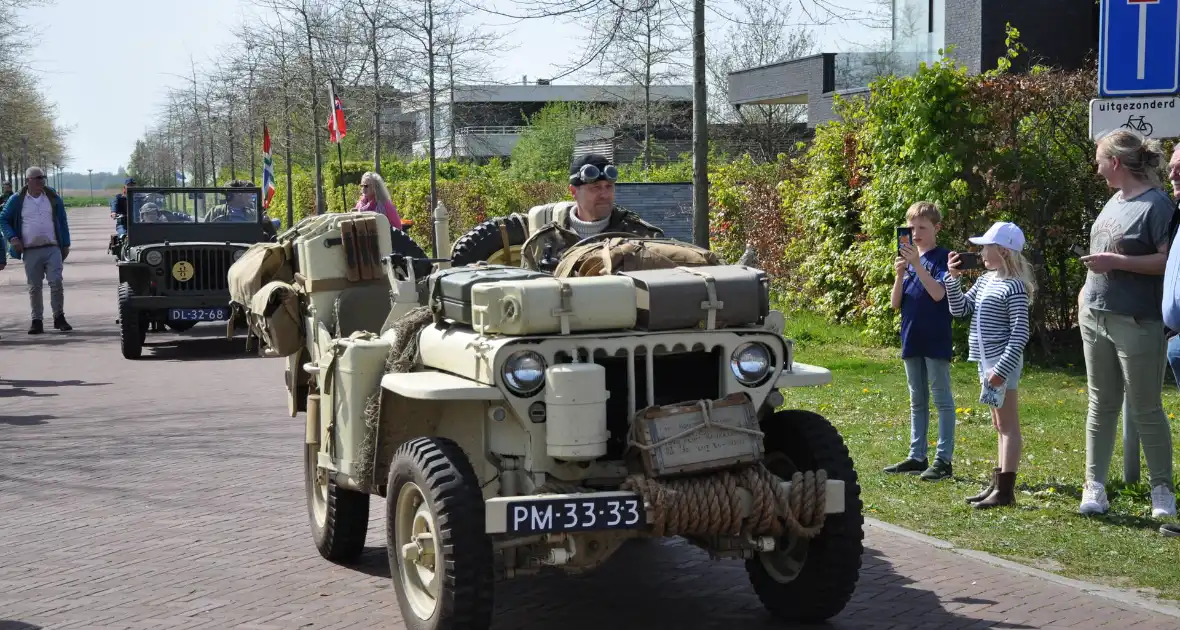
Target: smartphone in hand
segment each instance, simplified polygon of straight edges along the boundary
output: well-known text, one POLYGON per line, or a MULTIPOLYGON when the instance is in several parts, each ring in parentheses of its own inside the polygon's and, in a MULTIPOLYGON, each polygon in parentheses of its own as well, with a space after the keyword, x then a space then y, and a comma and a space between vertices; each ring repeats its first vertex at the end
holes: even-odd
POLYGON ((980 254, 973 252, 956 252, 959 259, 959 264, 958 269, 961 271, 975 270, 982 269, 983 267, 982 259, 980 254))
POLYGON ((895 230, 896 234, 897 248, 899 253, 902 245, 913 245, 912 234, 912 228, 908 227, 897 227, 895 230))

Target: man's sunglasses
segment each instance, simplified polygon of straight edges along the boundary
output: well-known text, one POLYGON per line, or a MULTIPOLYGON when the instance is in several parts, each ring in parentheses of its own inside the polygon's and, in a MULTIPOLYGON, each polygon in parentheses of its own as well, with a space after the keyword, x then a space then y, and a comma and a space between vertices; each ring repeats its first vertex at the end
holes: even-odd
POLYGON ((618 180, 618 169, 612 164, 608 164, 601 170, 596 166, 592 164, 586 164, 581 167, 578 173, 570 176, 570 184, 577 186, 579 181, 584 184, 592 183, 604 178, 612 182, 618 180))

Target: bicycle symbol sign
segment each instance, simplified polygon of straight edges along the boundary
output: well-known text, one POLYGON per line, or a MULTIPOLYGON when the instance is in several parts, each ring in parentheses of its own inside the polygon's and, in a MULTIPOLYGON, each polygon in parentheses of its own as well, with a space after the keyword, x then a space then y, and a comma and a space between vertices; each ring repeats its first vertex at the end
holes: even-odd
POLYGON ((1161 97, 1133 97, 1097 99, 1090 100, 1090 137, 1096 140, 1113 131, 1120 129, 1132 130, 1146 137, 1161 139, 1180 137, 1180 97, 1171 96, 1161 97))
POLYGON ((1153 131, 1153 126, 1145 120, 1145 116, 1142 115, 1138 116, 1128 116, 1128 121, 1122 125, 1122 127, 1134 130, 1140 132, 1146 136, 1150 136, 1153 131))

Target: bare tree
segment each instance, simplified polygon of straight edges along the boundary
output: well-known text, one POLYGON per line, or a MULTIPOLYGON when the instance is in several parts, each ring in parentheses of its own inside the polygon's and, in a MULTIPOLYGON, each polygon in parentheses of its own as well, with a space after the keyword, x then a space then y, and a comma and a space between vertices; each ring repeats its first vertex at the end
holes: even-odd
POLYGON ((712 81, 713 102, 712 117, 720 122, 735 124, 735 139, 751 140, 759 154, 758 159, 772 161, 780 149, 791 142, 790 128, 804 117, 807 106, 786 104, 766 105, 746 105, 736 109, 727 104, 728 74, 736 70, 769 64, 805 56, 815 51, 815 37, 806 27, 792 27, 791 5, 784 0, 737 0, 740 23, 730 24, 717 44, 711 47, 708 67, 712 81))
POLYGON ((325 21, 325 5, 313 0, 255 0, 261 6, 284 14, 293 15, 293 21, 301 31, 300 35, 306 40, 306 47, 304 51, 309 77, 307 92, 310 108, 314 141, 314 164, 316 199, 316 214, 322 214, 326 207, 323 182, 322 138, 318 125, 320 118, 318 104, 318 94, 319 84, 316 68, 316 54, 313 42, 325 21))
POLYGON ((657 117, 658 104, 653 104, 652 86, 666 84, 683 77, 690 65, 683 52, 689 42, 675 9, 669 3, 658 0, 640 0, 633 13, 617 14, 602 14, 598 18, 612 24, 619 23, 619 30, 613 35, 614 43, 601 59, 602 74, 612 80, 641 87, 643 96, 641 119, 644 127, 642 149, 644 170, 650 168, 652 161, 652 149, 651 142, 653 122, 657 117))
MULTIPOLYGON (((457 59, 491 49, 498 37, 484 30, 463 25, 462 20, 474 13, 474 9, 460 0, 416 0, 399 5, 394 9, 393 27, 401 33, 407 45, 404 62, 409 76, 418 81, 424 81, 427 87, 424 96, 427 115, 428 151, 430 190, 429 201, 431 210, 437 206, 436 121, 438 73, 440 69, 440 58, 457 59)), ((432 223, 432 246, 437 250, 437 245, 432 223)))

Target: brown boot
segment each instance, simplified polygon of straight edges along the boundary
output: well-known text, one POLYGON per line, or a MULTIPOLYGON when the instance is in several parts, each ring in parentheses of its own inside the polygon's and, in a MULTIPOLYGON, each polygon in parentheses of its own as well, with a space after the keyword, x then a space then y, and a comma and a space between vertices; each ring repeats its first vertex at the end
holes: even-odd
POLYGON ((986 498, 995 490, 997 483, 997 477, 1002 470, 998 467, 994 467, 989 484, 982 492, 974 496, 967 498, 966 502, 970 504, 979 502, 986 498))
POLYGON ((986 509, 994 507, 1014 505, 1016 501, 1014 491, 1016 476, 1016 472, 1000 472, 997 476, 996 490, 989 496, 973 505, 977 509, 986 509))

